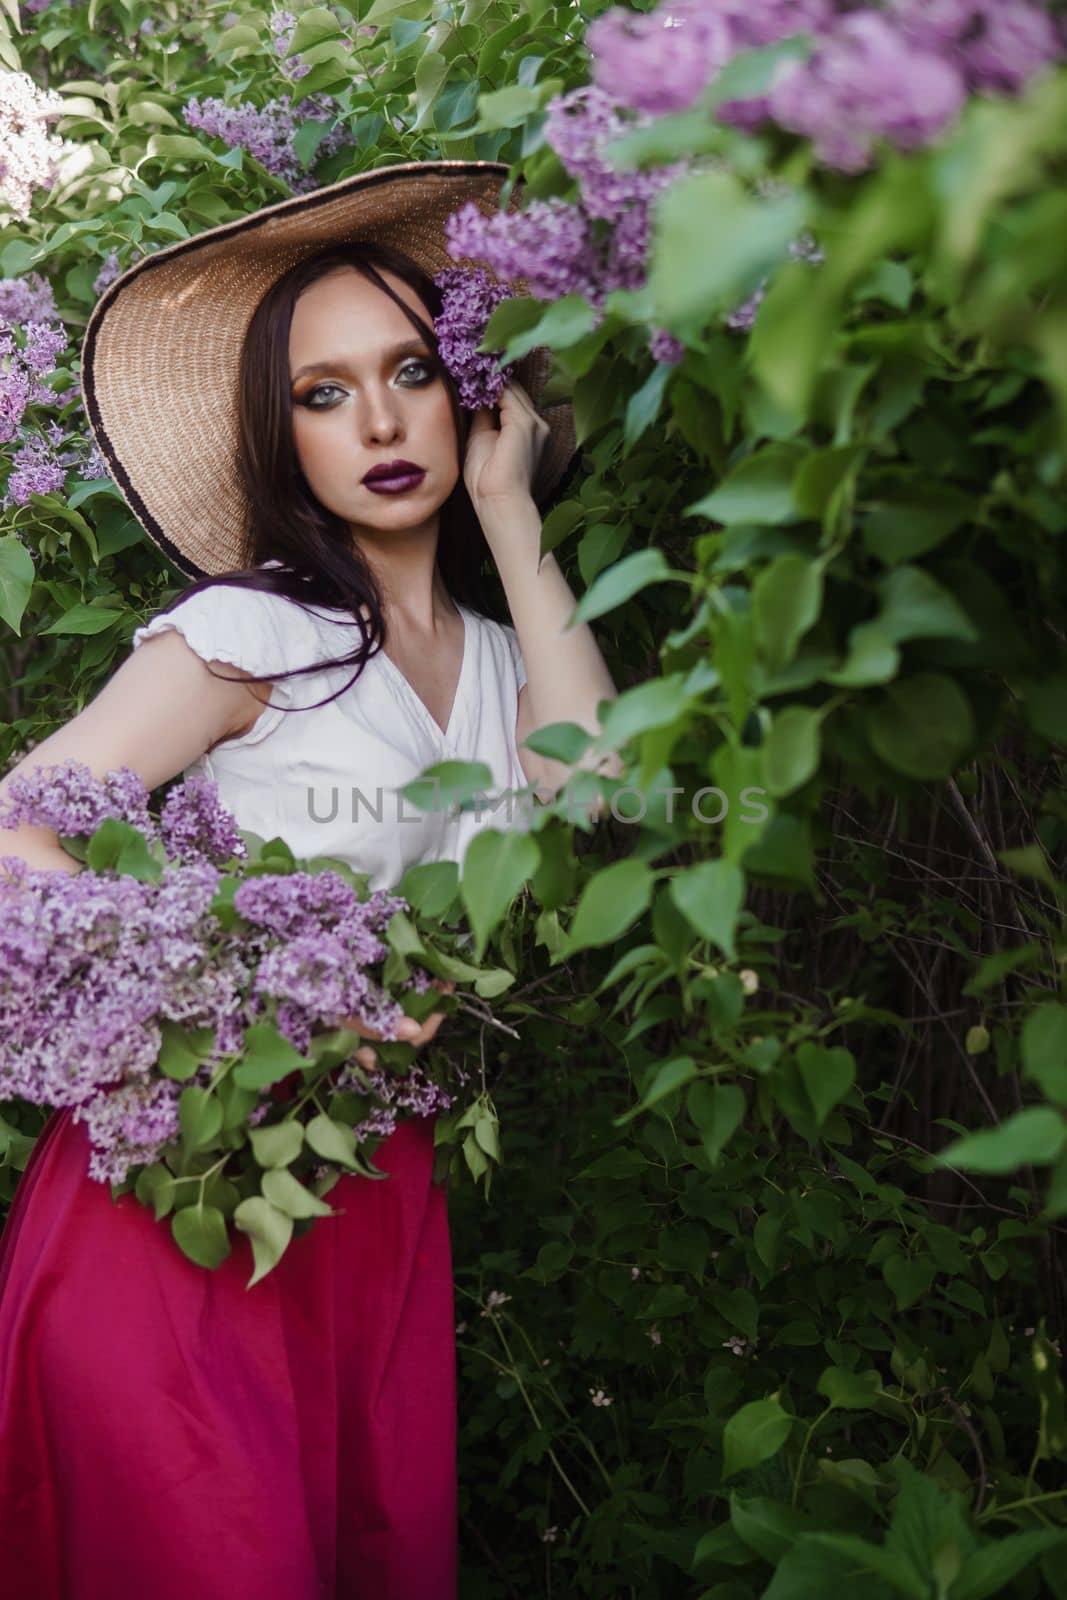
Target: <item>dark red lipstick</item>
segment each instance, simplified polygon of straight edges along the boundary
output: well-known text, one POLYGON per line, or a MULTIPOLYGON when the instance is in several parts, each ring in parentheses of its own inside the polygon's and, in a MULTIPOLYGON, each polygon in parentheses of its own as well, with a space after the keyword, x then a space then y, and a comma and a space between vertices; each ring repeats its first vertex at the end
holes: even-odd
POLYGON ((425 471, 414 463, 404 460, 396 460, 386 463, 381 463, 369 470, 362 481, 372 492, 385 493, 400 493, 416 488, 422 481, 425 476, 425 471))

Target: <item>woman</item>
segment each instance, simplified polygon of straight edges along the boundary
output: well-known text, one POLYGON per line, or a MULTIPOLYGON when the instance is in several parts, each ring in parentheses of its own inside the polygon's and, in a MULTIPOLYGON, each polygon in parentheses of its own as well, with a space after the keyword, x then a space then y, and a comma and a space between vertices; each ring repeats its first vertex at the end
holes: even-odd
MULTIPOLYGON (((13 770, 79 759, 97 775, 127 764, 153 789, 179 773, 206 772, 243 828, 286 838, 298 855, 342 855, 377 888, 391 886, 414 861, 459 859, 477 826, 501 825, 500 811, 408 813, 347 805, 349 787, 389 796, 435 760, 485 761, 500 789, 556 783, 566 771, 518 749, 532 727, 564 719, 597 728, 596 705, 615 689, 588 627, 564 628, 575 599, 551 556, 539 563, 540 520, 534 496, 556 481, 571 447, 565 419, 546 422, 519 381, 467 428, 428 319, 441 308, 430 270, 447 265, 442 222, 466 197, 494 207, 504 167, 446 163, 366 173, 147 257, 104 293, 87 330, 82 373, 96 440, 147 531, 197 583, 133 636, 134 650, 91 704, 13 770), (471 567, 486 546, 498 566, 515 626, 505 628, 472 608, 471 567)), ((0 1248, 0 1536, 5 1600, 296 1600, 372 1595, 377 1600, 452 1600, 456 1584, 453 1306, 444 1191, 431 1182, 432 1124, 408 1122, 379 1147, 388 1182, 343 1178, 330 1195, 340 1215, 319 1222, 251 1292, 246 1239, 214 1273, 187 1262, 147 1209, 87 1178, 85 1130, 65 1113, 52 1117, 23 1176, 0 1248)), ((3 850, 41 868, 79 870, 47 830, 24 826, 0 836, 3 850)), ((444 1014, 411 1031, 416 1045, 434 1037, 444 1014)))

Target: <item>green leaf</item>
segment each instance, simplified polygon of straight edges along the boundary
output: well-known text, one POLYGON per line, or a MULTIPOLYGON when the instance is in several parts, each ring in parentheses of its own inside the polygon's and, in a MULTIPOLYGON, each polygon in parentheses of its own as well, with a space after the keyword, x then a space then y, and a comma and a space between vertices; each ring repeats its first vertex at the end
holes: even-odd
POLYGON ((882 609, 874 624, 880 632, 896 643, 922 637, 953 638, 973 642, 980 638, 980 633, 962 608, 949 592, 926 572, 917 567, 905 565, 895 569, 881 584, 882 609))
POLYGON ((1026 1164, 1046 1165, 1057 1159, 1067 1142, 1067 1122, 1058 1112, 1046 1107, 1030 1107, 1015 1113, 1000 1125, 963 1136, 941 1151, 936 1158, 939 1164, 968 1172, 1007 1174, 1026 1164))
POLYGON ((792 660, 799 640, 818 619, 822 603, 823 571, 821 564, 799 554, 787 553, 777 557, 756 581, 753 590, 753 614, 756 639, 772 672, 778 670, 792 660))
POLYGON ((1007 1535, 968 1556, 951 1588, 951 1600, 989 1600, 1004 1593, 1007 1585, 1036 1559, 1048 1551, 1062 1546, 1067 1538, 1067 1533, 1058 1529, 1046 1529, 1007 1535))
POLYGON ((255 1269, 246 1286, 250 1288, 267 1274, 278 1262, 291 1240, 293 1229, 293 1219, 261 1196, 253 1196, 244 1200, 236 1207, 233 1220, 236 1227, 250 1237, 255 1269))
POLYGON ((916 1303, 928 1290, 935 1275, 934 1263, 927 1257, 915 1258, 896 1254, 883 1263, 882 1272, 887 1284, 895 1295, 898 1310, 903 1310, 916 1303))
POLYGON ((756 1466, 776 1454, 791 1433, 793 1419, 783 1410, 776 1396, 747 1403, 727 1421, 723 1436, 724 1465, 723 1479, 756 1466))
POLYGON ((735 930, 743 903, 745 885, 743 871, 733 863, 719 859, 704 862, 675 874, 670 880, 670 894, 675 904, 702 937, 716 944, 731 961, 736 957, 735 930))
POLYGON ((473 132, 482 133, 518 127, 525 123, 541 106, 545 85, 530 87, 515 84, 501 89, 484 93, 479 96, 478 107, 479 120, 473 132))
POLYGON ((213 1206, 190 1205, 174 1213, 171 1224, 173 1238, 185 1255, 198 1266, 214 1270, 230 1253, 231 1247, 223 1213, 213 1206))
POLYGON ((139 1203, 153 1208, 155 1220, 159 1221, 172 1209, 177 1191, 173 1175, 163 1162, 155 1162, 141 1170, 135 1182, 135 1195, 139 1203))
POLYGON ((32 592, 36 569, 29 551, 16 534, 0 535, 0 619, 17 634, 21 635, 21 623, 32 592))
POLYGON ((221 1105, 215 1093, 198 1085, 191 1085, 182 1091, 179 1101, 179 1120, 183 1143, 187 1151, 194 1151, 211 1144, 221 1131, 223 1117, 221 1105))
POLYGON ((765 778, 767 791, 774 796, 785 796, 802 786, 818 771, 822 712, 805 706, 791 705, 774 716, 765 746, 765 778))
POLYGON ((324 1160, 354 1170, 360 1170, 355 1154, 356 1142, 352 1128, 331 1118, 323 1113, 308 1121, 305 1128, 305 1136, 309 1147, 324 1160))
POLYGON ((211 1053, 215 1040, 215 1030, 210 1027, 191 1029, 165 1018, 161 1024, 162 1043, 158 1063, 159 1070, 169 1078, 179 1081, 190 1079, 211 1053))
POLYGON ((546 724, 536 729, 523 743, 523 748, 527 748, 535 753, 571 765, 575 765, 593 742, 593 736, 579 724, 568 722, 546 724))
POLYGON ((68 634, 83 636, 94 635, 103 631, 122 619, 124 614, 121 610, 84 603, 78 603, 70 608, 51 625, 41 630, 41 635, 68 634))
POLYGON ((877 1370, 869 1369, 859 1372, 833 1366, 824 1370, 818 1381, 817 1390, 828 1399, 830 1405, 837 1409, 856 1410, 867 1410, 872 1408, 879 1396, 882 1386, 881 1377, 877 1370))
POLYGON ((687 1096, 687 1108, 694 1123, 699 1130, 704 1148, 712 1165, 717 1163, 724 1148, 739 1127, 745 1112, 745 1094, 738 1084, 710 1084, 702 1079, 692 1085, 687 1096))
POLYGON ((304 1144, 304 1133, 302 1125, 293 1119, 287 1119, 275 1124, 249 1128, 249 1138, 255 1158, 261 1168, 286 1168, 302 1151, 304 1144))
POLYGON ((624 455, 629 453, 633 446, 658 417, 666 387, 675 370, 674 366, 659 362, 643 384, 630 395, 626 409, 623 434, 624 455))
POLYGON ((685 578, 688 583, 688 575, 674 572, 669 566, 661 550, 652 548, 634 552, 601 573, 578 602, 566 625, 568 629, 583 621, 589 621, 616 608, 653 583, 685 578))
POLYGON ((279 1031, 273 1022, 266 1020, 251 1025, 246 1031, 243 1057, 233 1070, 234 1081, 241 1087, 254 1089, 268 1087, 308 1064, 307 1060, 279 1031))
POLYGON ((855 1061, 850 1051, 841 1047, 823 1048, 807 1040, 799 1046, 796 1053, 798 1071, 814 1111, 817 1125, 821 1127, 829 1114, 851 1089, 856 1077, 855 1061))
POLYGON ((773 199, 754 196, 733 172, 701 171, 671 183, 653 202, 654 230, 648 286, 656 321, 676 332, 699 328, 710 312, 729 309, 756 288, 762 277, 788 258, 788 246, 805 225, 810 199, 801 189, 773 199))
POLYGON ((670 726, 678 720, 685 674, 677 672, 665 677, 653 678, 621 693, 609 703, 603 718, 598 742, 606 749, 616 749, 628 739, 651 730, 670 726))
POLYGON ((470 841, 463 856, 460 892, 475 939, 475 959, 481 961, 491 934, 518 893, 536 871, 540 861, 540 851, 536 842, 529 834, 515 830, 499 830, 487 827, 479 830, 470 841))
POLYGON ((974 718, 970 702, 954 680, 934 673, 922 673, 890 685, 881 703, 867 714, 866 723, 871 745, 889 767, 918 779, 948 778, 964 758, 975 738, 974 718))
POLYGON ((646 863, 635 858, 627 858, 615 862, 595 874, 584 887, 558 958, 563 959, 582 949, 609 944, 621 937, 648 907, 652 888, 652 874, 646 863))
POLYGON ((279 1166, 264 1172, 261 1179, 262 1194, 271 1204, 290 1218, 299 1219, 333 1215, 332 1208, 316 1196, 283 1167, 279 1166))
POLYGON ((859 1572, 870 1573, 886 1582, 898 1593, 907 1596, 912 1600, 929 1600, 930 1592, 926 1581, 903 1552, 893 1551, 856 1536, 845 1534, 812 1533, 807 1538, 851 1559, 859 1572))
POLYGON ((899 671, 900 657, 898 649, 874 621, 859 624, 850 631, 847 657, 840 668, 826 673, 827 681, 840 687, 862 687, 890 682, 899 671))
POLYGON ((1058 1106, 1067 1107, 1067 1007, 1052 1002, 1039 1006, 1027 1016, 1022 1028, 1021 1047, 1024 1075, 1038 1082, 1047 1098, 1058 1106))
MULTIPOLYGON (((535 301, 540 315, 531 323, 524 322, 515 332, 509 334, 503 350, 508 361, 518 360, 539 345, 558 350, 570 348, 593 331, 596 325, 596 311, 583 296, 571 293, 545 308, 543 302, 535 301)), ((488 331, 479 349, 491 352, 495 349, 488 340, 495 335, 491 319, 488 331)), ((508 302, 502 302, 498 312, 508 302)))
POLYGON ((744 460, 728 474, 715 490, 685 508, 683 515, 698 515, 728 525, 735 524, 774 525, 796 521, 801 516, 792 494, 797 460, 795 451, 771 446, 744 460))
POLYGON ((699 1069, 692 1057, 682 1056, 665 1063, 659 1067, 650 1085, 639 1102, 624 1114, 613 1120, 615 1126, 621 1126, 675 1092, 696 1076, 699 1069))
POLYGON ((152 854, 144 836, 135 826, 115 818, 107 818, 95 830, 89 840, 86 851, 86 865, 95 872, 102 873, 112 870, 122 875, 128 875, 142 882, 158 882, 162 873, 162 865, 152 854))

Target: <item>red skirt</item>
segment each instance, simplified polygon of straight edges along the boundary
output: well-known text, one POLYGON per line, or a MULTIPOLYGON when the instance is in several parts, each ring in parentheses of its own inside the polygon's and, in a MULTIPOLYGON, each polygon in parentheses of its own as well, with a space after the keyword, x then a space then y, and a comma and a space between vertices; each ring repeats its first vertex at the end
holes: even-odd
POLYGON ((263 1280, 246 1290, 253 1266, 249 1241, 238 1234, 230 1257, 214 1272, 193 1265, 132 1194, 113 1202, 107 1185, 89 1178, 86 1130, 65 1111, 51 1117, 31 1155, 0 1243, 0 1587, 4 1600, 451 1600, 456 1591, 455 1377, 453 1300, 445 1191, 431 1182, 433 1121, 404 1123, 378 1150, 388 1180, 343 1177, 327 1198, 340 1215, 317 1220, 263 1280))

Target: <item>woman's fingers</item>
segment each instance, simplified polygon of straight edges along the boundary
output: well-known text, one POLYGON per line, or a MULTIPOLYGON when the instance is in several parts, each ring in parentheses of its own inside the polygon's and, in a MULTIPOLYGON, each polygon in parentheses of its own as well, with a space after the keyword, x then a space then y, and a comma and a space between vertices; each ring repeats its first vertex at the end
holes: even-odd
MULTIPOLYGON (((433 1039, 448 1013, 437 1011, 429 1014, 420 1026, 413 1018, 404 1018, 398 1026, 399 1040, 417 1048, 433 1039)), ((377 1052, 367 1044, 354 1051, 354 1058, 370 1071, 378 1066, 377 1052)), ((383 1038, 382 1033, 357 1019, 348 1019, 346 1026, 359 1033, 362 1037, 380 1042, 383 1038)), ((455 980, 433 979, 430 985, 442 992, 452 993, 455 988, 455 980)))

